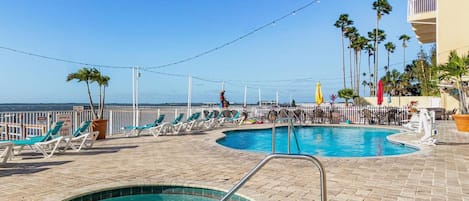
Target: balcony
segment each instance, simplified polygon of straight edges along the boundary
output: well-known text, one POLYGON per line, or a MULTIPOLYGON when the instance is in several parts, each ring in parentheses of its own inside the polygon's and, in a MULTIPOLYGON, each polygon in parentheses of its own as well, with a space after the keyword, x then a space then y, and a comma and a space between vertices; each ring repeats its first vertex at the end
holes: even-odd
POLYGON ((408 9, 407 20, 412 26, 416 34, 418 40, 422 43, 431 43, 436 41, 436 13, 437 7, 436 0, 408 0, 408 9))

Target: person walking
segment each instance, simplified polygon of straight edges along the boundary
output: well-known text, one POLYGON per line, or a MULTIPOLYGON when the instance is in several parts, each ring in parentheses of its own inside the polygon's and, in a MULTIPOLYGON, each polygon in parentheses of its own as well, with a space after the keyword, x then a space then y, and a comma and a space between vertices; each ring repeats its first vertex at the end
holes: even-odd
POLYGON ((220 94, 220 104, 221 108, 225 108, 225 97, 224 96, 225 90, 222 90, 220 94))

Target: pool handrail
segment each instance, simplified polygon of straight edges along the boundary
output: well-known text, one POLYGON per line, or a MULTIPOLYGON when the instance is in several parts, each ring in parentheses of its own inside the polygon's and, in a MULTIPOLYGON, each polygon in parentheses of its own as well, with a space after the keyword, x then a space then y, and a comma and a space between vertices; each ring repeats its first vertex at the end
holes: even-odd
POLYGON ((301 159, 310 161, 317 166, 320 172, 320 183, 321 197, 321 201, 327 201, 327 194, 326 179, 325 170, 321 162, 316 158, 314 156, 301 154, 279 154, 273 153, 268 155, 262 160, 249 172, 234 186, 225 195, 220 201, 226 201, 238 190, 255 174, 266 164, 271 160, 276 158, 293 159, 301 159))
MULTIPOLYGON (((238 190, 255 174, 266 164, 271 160, 275 158, 296 159, 300 159, 312 161, 315 166, 316 165, 320 172, 320 177, 321 201, 327 201, 327 194, 326 179, 325 170, 321 162, 315 157, 310 155, 300 154, 291 154, 290 147, 290 137, 292 126, 294 126, 293 122, 293 118, 287 117, 289 118, 279 118, 273 121, 272 130, 272 153, 268 155, 262 160, 249 172, 234 186, 230 190, 220 201, 224 201, 227 200, 238 190), (276 142, 275 137, 275 131, 276 125, 274 124, 278 121, 283 121, 288 120, 288 154, 275 153, 275 146, 276 142)), ((298 141, 296 141, 298 150, 299 153, 299 148, 298 141)), ((296 140, 296 134, 295 138, 296 140)))

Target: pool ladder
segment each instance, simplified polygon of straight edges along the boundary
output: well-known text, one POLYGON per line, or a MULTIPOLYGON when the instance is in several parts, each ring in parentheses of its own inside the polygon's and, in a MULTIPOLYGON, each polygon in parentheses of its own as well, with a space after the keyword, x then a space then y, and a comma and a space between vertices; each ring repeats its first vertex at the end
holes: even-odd
POLYGON ((289 120, 288 133, 288 154, 275 153, 275 120, 272 128, 272 153, 268 155, 263 159, 252 169, 234 186, 228 192, 220 201, 226 201, 235 193, 253 176, 266 164, 273 159, 298 159, 311 161, 318 169, 320 173, 320 181, 321 201, 327 201, 327 194, 326 179, 325 170, 321 162, 315 157, 310 155, 300 154, 290 154, 290 136, 292 127, 293 123, 293 118, 285 118, 289 120))

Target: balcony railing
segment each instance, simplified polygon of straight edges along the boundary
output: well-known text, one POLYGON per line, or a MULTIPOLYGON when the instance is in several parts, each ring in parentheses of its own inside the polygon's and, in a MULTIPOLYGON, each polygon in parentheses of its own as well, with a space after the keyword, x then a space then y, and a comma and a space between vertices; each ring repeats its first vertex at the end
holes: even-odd
POLYGON ((432 12, 436 11, 437 8, 436 3, 437 0, 408 0, 408 18, 416 15, 425 13, 432 12))

